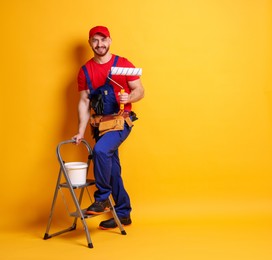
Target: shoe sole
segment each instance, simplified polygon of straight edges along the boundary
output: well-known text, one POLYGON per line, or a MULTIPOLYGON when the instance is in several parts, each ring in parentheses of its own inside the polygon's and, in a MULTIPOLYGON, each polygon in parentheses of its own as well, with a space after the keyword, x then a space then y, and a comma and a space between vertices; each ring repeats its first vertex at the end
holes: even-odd
MULTIPOLYGON (((101 226, 98 227, 102 230, 109 230, 114 229, 118 227, 118 225, 115 227, 110 227, 108 228, 101 226)), ((122 224, 123 228, 125 226, 129 226, 132 224, 126 224, 128 225, 122 224)))
POLYGON ((99 212, 93 211, 86 211, 86 214, 91 215, 99 215, 104 213, 108 211, 109 209, 110 208, 105 208, 104 211, 99 212))

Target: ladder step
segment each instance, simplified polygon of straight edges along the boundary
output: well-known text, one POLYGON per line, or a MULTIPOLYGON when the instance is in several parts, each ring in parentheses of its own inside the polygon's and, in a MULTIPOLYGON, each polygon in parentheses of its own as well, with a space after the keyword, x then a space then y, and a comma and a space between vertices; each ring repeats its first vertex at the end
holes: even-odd
MULTIPOLYGON (((110 212, 110 209, 105 210, 105 211, 100 214, 94 215, 86 214, 87 209, 88 208, 84 209, 81 210, 84 217, 85 218, 90 218, 98 216, 102 214, 110 212)), ((70 213, 70 216, 73 217, 80 217, 80 215, 77 211, 75 212, 70 213)))
MULTIPOLYGON (((95 185, 95 180, 93 179, 87 179, 85 184, 76 185, 72 185, 73 189, 82 188, 93 185, 95 185)), ((59 186, 63 188, 68 188, 68 186, 69 188, 68 183, 64 182, 65 183, 61 183, 59 186)))

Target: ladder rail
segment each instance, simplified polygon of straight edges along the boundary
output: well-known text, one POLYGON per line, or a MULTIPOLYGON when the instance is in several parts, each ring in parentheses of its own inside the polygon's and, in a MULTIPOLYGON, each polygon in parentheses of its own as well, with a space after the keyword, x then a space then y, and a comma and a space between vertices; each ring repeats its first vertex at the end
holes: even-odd
MULTIPOLYGON (((65 166, 65 163, 62 158, 60 150, 63 145, 70 144, 76 144, 76 142, 73 138, 69 140, 61 141, 57 146, 56 151, 58 160, 60 164, 60 168, 56 186, 54 194, 50 213, 44 237, 45 240, 50 238, 76 229, 77 218, 80 218, 85 232, 89 248, 93 248, 93 244, 91 239, 89 230, 87 224, 86 219, 96 216, 86 215, 85 209, 81 209, 81 203, 83 198, 83 194, 86 187, 87 192, 88 190, 88 186, 95 185, 95 180, 91 180, 87 179, 86 185, 72 185, 69 177, 68 172, 65 166), (69 216, 74 217, 74 221, 72 226, 54 233, 53 234, 49 234, 56 202, 59 192, 59 190, 64 187, 68 189, 72 198, 72 200, 77 211, 69 216), (74 189, 79 189, 77 188, 81 189, 80 194, 78 199, 74 189), (66 182, 67 183, 61 183, 62 173, 64 177, 66 182)), ((110 210, 105 212, 111 212, 120 230, 122 235, 127 235, 115 211, 113 203, 110 197, 109 198, 110 206, 110 210)), ((87 167, 87 172, 88 174, 91 161, 93 157, 93 151, 91 147, 88 142, 84 139, 82 139, 81 142, 86 148, 88 152, 87 167)))

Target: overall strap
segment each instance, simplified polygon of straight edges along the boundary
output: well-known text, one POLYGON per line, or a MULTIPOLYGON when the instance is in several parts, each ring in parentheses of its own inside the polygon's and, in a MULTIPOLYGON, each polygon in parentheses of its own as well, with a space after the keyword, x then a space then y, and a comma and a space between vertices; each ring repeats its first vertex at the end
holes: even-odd
MULTIPOLYGON (((120 57, 116 55, 114 59, 114 61, 112 67, 115 67, 117 64, 119 58, 120 57)), ((111 76, 111 71, 110 71, 108 76, 109 78, 108 78, 107 77, 106 84, 109 83, 110 79, 109 79, 110 77, 111 79, 112 74, 111 76)))
POLYGON ((88 87, 90 91, 93 89, 89 74, 86 66, 84 66, 86 65, 82 66, 82 68, 84 72, 86 79, 88 87))

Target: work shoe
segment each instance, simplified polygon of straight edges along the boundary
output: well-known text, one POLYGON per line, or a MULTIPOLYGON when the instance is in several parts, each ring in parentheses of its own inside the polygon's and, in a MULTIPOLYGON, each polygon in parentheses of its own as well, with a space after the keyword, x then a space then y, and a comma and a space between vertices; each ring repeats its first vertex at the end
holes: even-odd
POLYGON ((86 213, 86 214, 90 214, 91 216, 91 214, 96 215, 103 213, 104 211, 109 209, 108 206, 108 200, 104 201, 96 201, 91 205, 87 208, 86 213))
MULTIPOLYGON (((100 228, 104 230, 109 229, 115 228, 117 227, 117 223, 115 222, 114 218, 111 218, 111 219, 104 221, 101 222, 99 226, 100 228)), ((120 221, 122 225, 126 226, 131 224, 132 222, 130 217, 124 217, 122 218, 123 217, 119 218, 120 221)))

